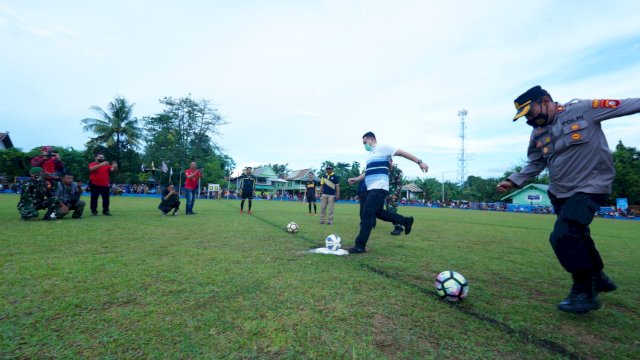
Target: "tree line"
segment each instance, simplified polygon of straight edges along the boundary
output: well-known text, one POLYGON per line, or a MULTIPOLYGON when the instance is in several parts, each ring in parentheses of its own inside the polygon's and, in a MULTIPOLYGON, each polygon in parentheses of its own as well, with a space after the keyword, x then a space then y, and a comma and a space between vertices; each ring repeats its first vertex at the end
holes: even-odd
MULTIPOLYGON (((88 164, 94 160, 96 154, 103 153, 108 161, 118 161, 119 171, 114 173, 111 179, 113 183, 126 183, 147 182, 154 173, 158 183, 166 185, 169 181, 169 170, 173 169, 174 176, 171 181, 177 183, 179 179, 179 172, 187 168, 192 161, 196 161, 203 170, 206 181, 221 182, 228 176, 235 166, 233 159, 222 151, 214 141, 214 136, 220 134, 220 127, 227 123, 207 99, 196 100, 188 96, 179 98, 165 97, 158 101, 164 106, 160 113, 139 119, 133 116, 134 104, 123 97, 117 96, 103 109, 97 105, 89 107, 97 116, 80 120, 84 131, 92 135, 85 145, 85 150, 78 150, 71 147, 53 145, 55 152, 59 153, 67 171, 73 172, 77 179, 88 180, 88 164), (162 172, 162 163, 166 164, 166 172, 162 172)), ((39 146, 27 152, 14 148, 0 152, 1 171, 6 177, 24 176, 28 173, 31 158, 40 154, 39 146)))
MULTIPOLYGON (((210 101, 205 99, 195 100, 190 95, 181 98, 165 97, 158 100, 164 109, 159 113, 139 119, 133 116, 133 109, 135 105, 122 96, 116 96, 107 106, 106 110, 96 106, 89 108, 98 116, 80 120, 84 131, 92 134, 83 151, 72 147, 54 146, 55 150, 60 154, 67 170, 73 172, 79 180, 88 180, 88 166, 98 152, 105 154, 106 159, 118 161, 120 170, 112 175, 112 183, 135 183, 148 181, 151 175, 152 164, 158 171, 164 162, 168 169, 173 169, 172 183, 178 183, 179 172, 187 168, 193 160, 204 170, 204 179, 208 182, 224 184, 236 166, 234 160, 215 143, 214 137, 220 134, 220 128, 227 123, 210 101)), ((482 178, 470 175, 463 184, 446 181, 442 182, 435 178, 404 179, 403 184, 414 183, 424 191, 422 198, 427 201, 449 200, 463 200, 483 202, 497 202, 506 194, 497 194, 495 190, 497 184, 513 172, 521 170, 521 166, 516 166, 501 177, 482 178)), ((626 197, 632 205, 640 205, 640 153, 636 148, 624 146, 620 140, 612 154, 617 174, 613 184, 612 201, 619 197, 626 197)), ((40 154, 40 147, 23 152, 19 147, 0 151, 0 173, 9 178, 28 175, 31 158, 40 154)), ((349 185, 346 179, 360 175, 363 170, 359 162, 352 163, 324 161, 319 169, 311 169, 319 176, 324 176, 326 165, 331 165, 340 179, 341 197, 346 198, 355 197, 358 185, 349 185)), ((284 177, 290 173, 287 164, 269 164, 279 176, 284 177)), ((170 181, 168 172, 155 171, 157 183, 166 184, 170 181)), ((548 173, 544 172, 530 182, 549 184, 548 173)))

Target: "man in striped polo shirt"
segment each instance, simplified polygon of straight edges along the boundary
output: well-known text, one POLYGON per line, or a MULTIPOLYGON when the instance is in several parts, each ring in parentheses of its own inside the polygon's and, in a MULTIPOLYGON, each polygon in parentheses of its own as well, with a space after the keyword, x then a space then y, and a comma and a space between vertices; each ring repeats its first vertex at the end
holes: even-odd
POLYGON ((390 160, 393 156, 401 156, 418 164, 423 172, 428 172, 428 166, 424 162, 413 155, 400 149, 389 146, 378 144, 375 136, 372 132, 368 132, 362 136, 363 144, 366 150, 370 152, 369 157, 366 162, 366 172, 357 177, 348 179, 349 184, 353 184, 360 181, 364 180, 366 185, 367 193, 366 199, 364 203, 361 218, 360 231, 355 241, 355 246, 349 249, 349 253, 356 254, 365 253, 366 245, 376 218, 399 225, 405 226, 405 234, 410 234, 414 219, 411 217, 405 217, 399 214, 384 210, 383 206, 389 191, 389 182, 390 160))

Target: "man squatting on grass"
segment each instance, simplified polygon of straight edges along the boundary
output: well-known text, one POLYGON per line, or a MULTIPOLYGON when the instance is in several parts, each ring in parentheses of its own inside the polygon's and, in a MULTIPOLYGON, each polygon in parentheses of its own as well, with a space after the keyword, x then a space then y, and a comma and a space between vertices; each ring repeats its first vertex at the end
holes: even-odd
POLYGON ((572 275, 573 283, 568 297, 557 305, 559 310, 571 313, 583 313, 600 308, 596 293, 614 291, 617 287, 603 272, 603 262, 591 236, 589 226, 599 206, 606 204, 615 174, 613 159, 601 126, 601 121, 640 112, 640 99, 636 98, 620 100, 573 100, 563 105, 553 102, 551 95, 539 86, 535 86, 515 99, 516 114, 513 121, 525 116, 528 124, 533 127, 527 151, 528 163, 520 172, 511 174, 508 179, 497 184, 497 192, 504 192, 519 186, 548 168, 550 180, 548 192, 557 217, 550 239, 551 245, 561 265, 572 275))
POLYGON ((410 234, 414 219, 411 217, 405 217, 398 214, 383 209, 383 207, 389 191, 389 183, 390 161, 393 156, 401 156, 418 164, 423 173, 428 171, 428 166, 424 162, 408 152, 389 146, 378 144, 375 136, 372 132, 368 132, 361 137, 365 148, 370 154, 366 162, 366 169, 364 173, 357 177, 348 179, 349 184, 353 184, 364 179, 367 192, 361 215, 360 231, 355 241, 355 246, 349 249, 349 253, 357 254, 366 252, 366 244, 374 224, 376 218, 396 224, 405 226, 405 234, 410 234))
POLYGON ((82 190, 74 180, 74 175, 68 171, 61 176, 61 181, 56 183, 56 187, 54 191, 54 197, 58 200, 57 209, 57 218, 61 219, 65 216, 73 209, 72 219, 81 219, 85 205, 84 201, 80 199, 82 190))
POLYGON ((172 216, 177 216, 178 214, 180 203, 179 196, 173 184, 169 184, 163 192, 161 198, 161 202, 158 207, 162 212, 162 215, 166 215, 172 211, 172 216))

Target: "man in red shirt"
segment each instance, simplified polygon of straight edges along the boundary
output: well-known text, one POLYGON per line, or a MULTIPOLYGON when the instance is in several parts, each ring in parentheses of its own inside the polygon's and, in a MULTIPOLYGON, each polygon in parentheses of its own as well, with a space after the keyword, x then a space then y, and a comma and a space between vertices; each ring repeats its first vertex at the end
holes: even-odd
POLYGON ((198 181, 201 177, 201 170, 197 169, 196 162, 191 162, 190 166, 185 172, 186 177, 185 184, 186 206, 186 215, 195 215, 193 208, 195 200, 195 195, 197 191, 198 187, 198 181))
POLYGON ((102 203, 103 215, 107 216, 111 216, 109 209, 109 204, 110 188, 109 179, 110 173, 117 170, 117 162, 114 161, 110 163, 105 160, 104 154, 96 154, 95 162, 89 163, 90 179, 89 183, 91 191, 90 207, 93 217, 98 215, 97 209, 98 197, 102 196, 102 203))
POLYGON ((47 183, 48 188, 54 191, 61 174, 64 172, 64 164, 62 163, 60 155, 54 151, 53 147, 49 146, 43 146, 41 149, 42 154, 31 159, 31 163, 32 167, 43 167, 44 178, 47 183))

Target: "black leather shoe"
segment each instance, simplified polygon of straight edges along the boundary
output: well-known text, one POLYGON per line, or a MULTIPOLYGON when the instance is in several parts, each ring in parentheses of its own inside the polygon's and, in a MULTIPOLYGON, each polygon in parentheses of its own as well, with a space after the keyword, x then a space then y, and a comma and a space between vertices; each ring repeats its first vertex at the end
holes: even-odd
POLYGON ((365 248, 353 247, 351 248, 349 248, 348 251, 351 254, 359 254, 366 253, 366 252, 365 248))
POLYGON ((106 216, 111 216, 113 215, 109 212, 104 212, 103 215, 106 216))
POLYGON ((390 234, 394 236, 399 236, 403 231, 404 230, 402 226, 398 225, 396 225, 394 229, 390 234))
POLYGON ((558 310, 569 313, 576 314, 583 314, 592 310, 596 310, 600 308, 600 304, 597 299, 597 294, 589 287, 593 286, 590 283, 582 285, 574 283, 568 296, 561 302, 557 306, 558 310))
POLYGON ((602 270, 600 272, 594 275, 592 279, 593 279, 593 285, 594 289, 597 293, 604 292, 611 292, 617 290, 617 286, 602 270))
POLYGON ((411 232, 412 226, 414 222, 414 218, 413 217, 409 217, 407 223, 405 225, 405 234, 407 235, 411 232))
POLYGON ((98 212, 92 212, 93 217, 94 216, 97 216, 98 214, 98 212))

